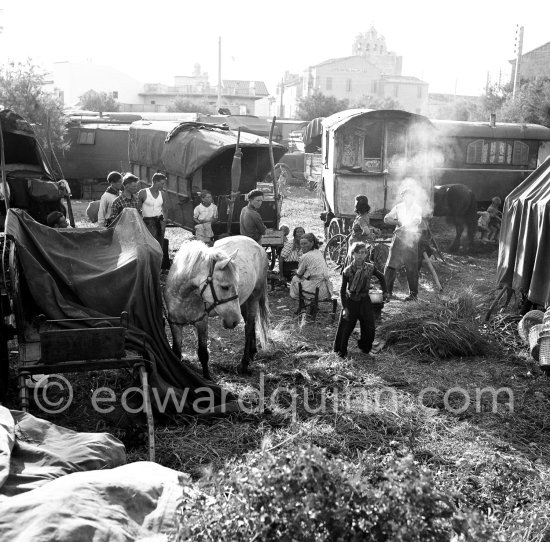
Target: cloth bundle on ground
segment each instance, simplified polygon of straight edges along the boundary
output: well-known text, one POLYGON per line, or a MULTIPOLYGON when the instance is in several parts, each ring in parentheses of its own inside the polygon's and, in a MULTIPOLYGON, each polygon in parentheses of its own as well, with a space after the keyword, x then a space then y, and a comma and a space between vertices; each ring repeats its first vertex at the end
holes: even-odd
MULTIPOLYGON (((161 247, 149 233, 136 209, 124 209, 112 227, 104 229, 79 229, 65 230, 48 228, 36 222, 22 210, 10 209, 5 226, 6 234, 15 240, 17 253, 31 298, 28 304, 37 306, 35 312, 42 313, 49 319, 61 319, 119 317, 122 311, 128 311, 130 327, 127 337, 127 348, 143 354, 152 363, 151 380, 153 408, 160 408, 166 399, 172 399, 165 410, 192 413, 194 401, 199 400, 201 410, 206 408, 209 402, 219 407, 230 396, 218 386, 208 383, 191 367, 182 363, 172 352, 164 329, 160 283, 161 247), (146 351, 142 353, 144 341, 146 351)), ((236 403, 227 404, 227 410, 236 409, 236 403)), ((66 326, 77 327, 70 322, 66 326)))
MULTIPOLYGON (((117 439, 108 433, 78 433, 20 411, 11 411, 0 405, 0 522, 4 520, 3 505, 13 496, 29 492, 57 478, 73 472, 113 468, 127 463, 124 445, 117 439)), ((4 537, 0 535, 0 540, 9 540, 4 537)))
POLYGON ((10 411, 0 406, 0 539, 12 542, 90 542, 94 541, 113 542, 141 540, 168 540, 168 536, 173 536, 176 528, 177 510, 183 495, 183 484, 190 483, 186 475, 150 462, 141 462, 124 465, 126 459, 123 445, 112 436, 104 433, 77 433, 21 412, 10 411))

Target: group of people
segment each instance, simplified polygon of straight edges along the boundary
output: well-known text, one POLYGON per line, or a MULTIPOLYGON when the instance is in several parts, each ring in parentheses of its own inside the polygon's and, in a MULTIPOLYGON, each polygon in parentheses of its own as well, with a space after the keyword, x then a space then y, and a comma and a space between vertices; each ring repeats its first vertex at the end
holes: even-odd
POLYGON ((107 177, 108 187, 100 199, 98 213, 98 225, 106 227, 110 226, 122 212, 126 208, 136 208, 142 217, 145 225, 153 237, 163 246, 165 229, 166 204, 162 192, 166 182, 166 176, 161 173, 155 173, 151 178, 151 187, 140 189, 139 178, 129 172, 124 174, 113 170, 107 177))

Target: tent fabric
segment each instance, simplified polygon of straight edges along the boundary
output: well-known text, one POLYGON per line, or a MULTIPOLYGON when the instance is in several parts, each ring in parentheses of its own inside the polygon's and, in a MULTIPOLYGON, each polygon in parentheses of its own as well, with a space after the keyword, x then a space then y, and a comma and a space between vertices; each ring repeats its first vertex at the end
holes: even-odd
POLYGON ((185 488, 183 484, 188 483, 188 477, 176 471, 151 462, 137 462, 111 469, 72 473, 52 481, 30 492, 12 497, 0 503, 0 540, 15 542, 103 542, 166 541, 175 539, 178 525, 178 510, 183 500, 184 490, 197 492, 191 488, 185 488))
MULTIPOLYGON (((215 405, 221 405, 223 398, 231 397, 219 387, 206 381, 191 367, 181 362, 173 353, 166 337, 163 320, 160 275, 162 252, 156 240, 152 237, 135 209, 125 209, 110 228, 102 229, 52 229, 37 223, 22 210, 9 209, 6 223, 6 234, 15 240, 18 257, 31 298, 39 313, 43 313, 48 319, 61 319, 119 317, 124 310, 128 313, 129 329, 127 336, 127 348, 139 352, 151 362, 151 384, 153 395, 163 401, 168 395, 179 403, 169 402, 168 411, 175 407, 178 412, 193 413, 193 402, 200 397, 210 397, 215 405)), ((152 399, 154 409, 158 402, 152 399)), ((26 323, 17 322, 18 328, 26 323)), ((24 326, 31 331, 33 326, 24 326)), ((206 406, 203 399, 201 409, 206 406)))
POLYGON ((500 287, 510 287, 526 295, 531 302, 545 306, 550 305, 550 157, 515 189, 507 197, 504 204, 498 256, 497 282, 500 287))
MULTIPOLYGON (((136 162, 150 167, 186 178, 190 178, 192 174, 217 156, 230 149, 235 150, 238 135, 227 127, 190 122, 185 123, 165 122, 150 122, 140 121, 134 123, 130 126, 129 149, 129 156, 130 162, 136 162)), ((259 147, 268 148, 270 143, 267 139, 245 132, 241 132, 240 143, 241 148, 252 147, 259 147)), ((275 163, 283 155, 286 149, 281 145, 274 143, 273 148, 275 163)))
MULTIPOLYGON (((28 492, 64 475, 76 472, 103 469, 110 469, 127 463, 124 445, 117 439, 108 433, 79 433, 20 411, 12 411, 0 405, 0 522, 4 515, 2 509, 8 498, 28 492)), ((9 540, 0 535, 1 540, 9 540)))

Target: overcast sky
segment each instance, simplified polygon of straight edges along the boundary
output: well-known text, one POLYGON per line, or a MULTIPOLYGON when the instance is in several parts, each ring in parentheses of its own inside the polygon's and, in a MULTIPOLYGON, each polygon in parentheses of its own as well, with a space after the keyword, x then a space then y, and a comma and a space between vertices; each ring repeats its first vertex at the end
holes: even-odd
POLYGON ((92 62, 114 66, 143 82, 173 84, 174 75, 190 75, 196 62, 209 74, 211 84, 217 84, 218 36, 222 37, 222 78, 264 80, 272 94, 286 69, 295 73, 326 59, 350 55, 354 37, 372 26, 385 36, 388 49, 403 57, 403 74, 421 78, 429 83, 429 91, 464 94, 479 94, 485 89, 488 70, 495 81, 501 68, 506 81, 510 75, 508 60, 514 57, 514 42, 517 23, 524 26, 524 53, 550 41, 549 2, 541 0, 460 1, 396 0, 390 1, 344 0, 319 2, 292 0, 240 0, 236 2, 216 0, 159 0, 146 2, 119 0, 25 0, 0 0, 0 60, 30 58, 45 66, 54 61, 92 62))

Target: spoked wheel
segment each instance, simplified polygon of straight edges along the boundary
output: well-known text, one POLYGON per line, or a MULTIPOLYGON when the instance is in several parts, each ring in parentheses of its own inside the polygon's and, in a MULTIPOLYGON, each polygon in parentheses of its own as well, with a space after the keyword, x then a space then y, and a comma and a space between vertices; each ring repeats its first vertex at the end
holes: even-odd
POLYGON ((379 271, 383 273, 385 268, 388 257, 389 251, 389 247, 384 243, 376 243, 375 245, 371 246, 370 251, 369 259, 373 262, 375 266, 379 271))
POLYGON ((327 265, 338 268, 343 267, 346 259, 348 247, 347 236, 343 234, 337 234, 330 238, 326 245, 324 254, 327 265))
POLYGON ((343 233, 339 219, 335 218, 333 218, 330 223, 328 229, 328 235, 329 239, 330 239, 339 234, 343 233))

